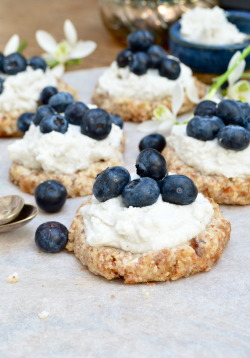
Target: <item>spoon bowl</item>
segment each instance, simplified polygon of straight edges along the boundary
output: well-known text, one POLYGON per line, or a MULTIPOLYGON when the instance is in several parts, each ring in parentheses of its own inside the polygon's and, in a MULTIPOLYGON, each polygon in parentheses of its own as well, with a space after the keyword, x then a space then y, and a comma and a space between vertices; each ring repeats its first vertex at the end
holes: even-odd
POLYGON ((0 226, 0 233, 11 231, 17 229, 22 226, 26 224, 33 219, 37 215, 38 211, 37 207, 33 206, 34 205, 25 204, 22 209, 18 216, 11 222, 8 223, 0 226))
POLYGON ((22 209, 24 205, 24 201, 23 198, 17 195, 8 195, 10 196, 1 197, 0 200, 0 225, 6 224, 12 221, 18 216, 22 209))

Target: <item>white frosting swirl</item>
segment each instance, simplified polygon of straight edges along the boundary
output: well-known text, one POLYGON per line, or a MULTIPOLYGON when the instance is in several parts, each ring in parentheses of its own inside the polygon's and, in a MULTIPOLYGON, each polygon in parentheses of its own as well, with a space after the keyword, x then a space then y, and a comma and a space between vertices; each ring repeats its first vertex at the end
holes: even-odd
POLYGON ((45 134, 41 133, 39 127, 32 124, 22 139, 16 141, 8 147, 9 154, 13 162, 21 164, 28 168, 41 169, 45 171, 72 174, 80 170, 88 168, 91 163, 103 160, 113 159, 119 161, 122 159, 120 148, 122 137, 122 130, 117 126, 113 124, 112 129, 108 137, 100 141, 93 139, 85 135, 81 134, 79 126, 69 125, 68 131, 64 134, 55 131, 45 134))
POLYGON ((241 33, 235 25, 229 22, 226 16, 226 12, 222 9, 218 7, 215 7, 211 9, 197 7, 182 15, 181 24, 181 28, 180 32, 183 38, 189 41, 202 44, 211 45, 225 45, 229 44, 240 43, 247 40, 249 36, 245 33, 241 33))
POLYGON ((160 76, 158 70, 154 69, 149 69, 143 76, 139 76, 131 72, 128 67, 122 68, 118 67, 117 63, 113 62, 109 68, 99 78, 97 90, 100 94, 108 95, 112 97, 125 98, 133 98, 139 100, 147 100, 160 99, 168 96, 172 96, 173 91, 177 83, 180 83, 184 89, 188 89, 194 87, 194 80, 191 69, 184 64, 180 64, 181 68, 181 72, 179 78, 176 80, 170 80, 165 77, 160 76))
POLYGON ((213 175, 224 176, 230 178, 235 177, 250 178, 250 145, 245 150, 239 151, 229 150, 225 149, 218 144, 217 138, 209 141, 203 141, 190 137, 186 133, 186 125, 177 125, 173 127, 171 135, 167 139, 168 144, 173 147, 178 156, 180 157, 183 162, 205 175, 213 175))
POLYGON ((39 96, 43 88, 47 86, 57 86, 56 80, 49 69, 46 70, 46 72, 40 69, 35 70, 28 66, 26 70, 15 75, 11 75, 6 77, 3 85, 3 91, 0 97, 0 111, 6 112, 14 110, 35 111, 37 107, 37 101, 39 100, 39 96))
POLYGON ((142 253, 154 250, 160 250, 166 248, 173 248, 185 243, 196 236, 205 229, 210 222, 213 215, 213 208, 209 201, 200 193, 191 205, 177 205, 163 202, 160 196, 156 203, 150 206, 139 208, 133 207, 125 208, 120 197, 111 199, 103 203, 99 202, 93 197, 91 203, 84 206, 79 210, 83 218, 87 243, 92 246, 98 247, 103 246, 108 246, 121 249, 135 253, 142 253))

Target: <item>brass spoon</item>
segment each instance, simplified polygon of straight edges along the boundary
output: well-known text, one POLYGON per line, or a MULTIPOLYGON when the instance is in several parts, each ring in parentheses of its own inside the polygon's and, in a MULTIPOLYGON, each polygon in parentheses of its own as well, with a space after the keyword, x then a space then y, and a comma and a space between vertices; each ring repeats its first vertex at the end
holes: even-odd
POLYGON ((0 200, 0 225, 2 225, 10 222, 14 220, 18 215, 21 211, 24 205, 24 201, 23 198, 17 195, 8 195, 10 196, 1 197, 0 200))
POLYGON ((11 222, 0 226, 0 233, 11 231, 16 229, 24 225, 33 219, 37 215, 38 211, 37 207, 33 206, 34 205, 25 204, 22 209, 19 215, 11 222))

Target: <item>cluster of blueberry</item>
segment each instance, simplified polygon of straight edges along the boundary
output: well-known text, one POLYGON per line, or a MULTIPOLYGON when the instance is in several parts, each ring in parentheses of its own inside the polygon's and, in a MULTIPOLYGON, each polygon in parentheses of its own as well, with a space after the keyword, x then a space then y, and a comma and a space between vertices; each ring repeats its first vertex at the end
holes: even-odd
POLYGON ((108 168, 98 175, 94 184, 93 189, 94 196, 102 203, 110 199, 121 195, 123 203, 125 207, 143 207, 151 205, 155 203, 161 193, 163 201, 179 205, 186 205, 190 204, 196 199, 198 192, 196 187, 191 179, 183 175, 168 175, 167 168, 167 164, 164 157, 156 149, 148 148, 139 153, 136 163, 137 174, 141 177, 131 181, 130 173, 125 168, 117 166, 108 168))
MULTIPOLYGON (((7 56, 4 56, 1 52, 0 54, 0 72, 4 74, 5 75, 15 75, 20 72, 25 71, 27 66, 31 66, 34 69, 41 69, 44 71, 46 70, 47 66, 46 62, 40 57, 36 56, 33 57, 28 60, 26 60, 24 56, 19 53, 14 53, 7 56)), ((0 93, 2 93, 3 89, 4 78, 0 78, 0 93)))
POLYGON ((58 92, 57 88, 50 86, 44 88, 40 95, 40 99, 41 107, 40 105, 35 113, 25 112, 18 119, 17 125, 19 130, 23 133, 27 131, 32 122, 37 126, 39 125, 41 133, 49 133, 53 131, 64 133, 68 131, 68 124, 79 125, 81 129, 81 133, 97 140, 103 140, 109 135, 113 123, 117 125, 121 128, 123 127, 123 122, 120 116, 108 114, 105 110, 99 108, 89 109, 87 105, 82 102, 74 102, 73 96, 67 92, 58 92))
POLYGON ((171 80, 175 80, 179 77, 181 70, 179 62, 177 60, 167 56, 167 54, 164 49, 160 46, 154 44, 154 40, 153 35, 149 32, 145 30, 137 30, 129 35, 127 38, 128 48, 122 51, 118 54, 116 59, 119 67, 124 67, 129 66, 130 71, 140 76, 146 73, 149 68, 158 69, 160 75, 167 78, 171 80))
POLYGON ((243 102, 230 100, 226 99, 221 101, 218 105, 215 102, 207 100, 199 103, 194 113, 195 115, 189 122, 187 126, 187 135, 196 139, 204 141, 212 140, 217 138, 219 143, 223 148, 238 151, 246 149, 250 142, 250 104, 243 102))

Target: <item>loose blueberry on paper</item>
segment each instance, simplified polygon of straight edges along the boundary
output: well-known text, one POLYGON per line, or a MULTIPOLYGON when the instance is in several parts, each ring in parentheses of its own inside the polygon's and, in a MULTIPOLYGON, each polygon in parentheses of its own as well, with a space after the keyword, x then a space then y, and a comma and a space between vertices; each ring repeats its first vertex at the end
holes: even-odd
POLYGON ((64 185, 59 182, 60 181, 54 180, 48 180, 41 183, 36 187, 34 195, 35 195, 35 199, 38 206, 43 210, 47 212, 59 212, 64 205, 67 197, 67 191, 64 185))
POLYGON ((68 231, 66 227, 62 224, 58 222, 54 221, 50 221, 40 225, 37 229, 35 233, 35 242, 38 248, 45 252, 51 253, 55 253, 60 251, 64 249, 66 246, 68 239, 68 231))
POLYGON ((98 175, 95 181, 93 188, 93 194, 100 202, 104 202, 112 198, 119 196, 122 192, 124 188, 129 182, 131 179, 130 175, 127 169, 119 166, 115 166, 106 169, 98 175))

